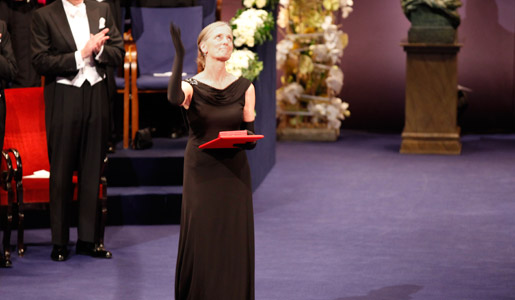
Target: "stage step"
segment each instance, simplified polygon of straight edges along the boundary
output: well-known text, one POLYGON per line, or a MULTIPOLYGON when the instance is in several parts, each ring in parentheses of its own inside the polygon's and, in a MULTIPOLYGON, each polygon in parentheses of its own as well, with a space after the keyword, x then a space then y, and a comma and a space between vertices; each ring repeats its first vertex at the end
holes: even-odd
POLYGON ((153 147, 143 150, 123 149, 121 144, 117 145, 117 151, 109 156, 109 162, 106 170, 108 201, 108 225, 143 225, 166 224, 179 224, 182 198, 182 189, 184 154, 187 137, 177 139, 163 138, 153 138, 153 147))
POLYGON ((175 139, 163 138, 155 138, 153 147, 145 150, 122 149, 121 145, 118 145, 116 153, 110 154, 108 164, 105 173, 108 183, 108 188, 115 187, 148 186, 182 185, 184 156, 184 152, 187 142, 186 138, 175 139))
POLYGON ((167 224, 179 224, 182 198, 182 186, 141 186, 139 187, 110 187, 107 189, 108 193, 108 225, 144 225, 167 224))

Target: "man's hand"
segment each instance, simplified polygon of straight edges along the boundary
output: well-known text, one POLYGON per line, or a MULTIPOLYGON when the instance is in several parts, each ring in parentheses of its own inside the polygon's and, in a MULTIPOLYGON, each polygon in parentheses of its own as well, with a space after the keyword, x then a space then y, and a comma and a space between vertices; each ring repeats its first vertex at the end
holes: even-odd
POLYGON ((84 47, 81 51, 82 58, 86 58, 95 54, 96 54, 100 51, 102 47, 109 38, 107 34, 110 28, 106 28, 94 35, 91 34, 90 38, 84 47))

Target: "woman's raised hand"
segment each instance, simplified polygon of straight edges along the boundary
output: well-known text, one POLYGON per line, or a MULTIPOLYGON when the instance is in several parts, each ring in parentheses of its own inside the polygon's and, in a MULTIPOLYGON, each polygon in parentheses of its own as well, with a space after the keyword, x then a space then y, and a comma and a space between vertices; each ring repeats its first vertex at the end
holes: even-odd
POLYGON ((170 32, 173 43, 176 51, 176 55, 183 57, 185 51, 184 48, 183 44, 181 40, 181 31, 179 27, 172 22, 170 24, 170 32))
POLYGON ((180 28, 171 21, 170 27, 170 31, 173 43, 176 51, 172 68, 172 74, 170 77, 167 91, 167 95, 169 102, 175 105, 181 105, 185 98, 185 96, 181 86, 182 74, 183 63, 185 50, 181 40, 180 28))

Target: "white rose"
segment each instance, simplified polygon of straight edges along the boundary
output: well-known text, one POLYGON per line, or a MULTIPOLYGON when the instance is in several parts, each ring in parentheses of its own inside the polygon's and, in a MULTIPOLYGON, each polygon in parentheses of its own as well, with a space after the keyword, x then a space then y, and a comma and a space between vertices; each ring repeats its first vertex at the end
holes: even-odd
POLYGON ((325 105, 321 104, 316 104, 314 107, 315 114, 319 115, 320 116, 325 116, 326 114, 326 109, 325 105))
POLYGON ((245 40, 239 37, 234 40, 234 45, 237 47, 241 47, 243 45, 244 41, 245 40))
POLYGON ((252 37, 248 37, 246 41, 246 43, 249 47, 253 47, 255 45, 255 41, 253 35, 252 37))
POLYGON ((338 36, 338 31, 339 33, 337 26, 333 24, 331 24, 325 29, 324 30, 324 39, 329 49, 335 48, 336 47, 336 43, 338 36))
POLYGON ((326 113, 328 120, 332 120, 337 119, 337 117, 339 113, 339 109, 335 107, 332 105, 327 105, 326 112, 326 113))
POLYGON ((313 53, 313 57, 316 62, 320 62, 322 63, 326 61, 329 57, 328 54, 328 50, 325 44, 318 44, 316 45, 312 45, 311 44, 310 49, 313 53))
POLYGON ((353 10, 353 8, 348 6, 343 8, 342 9, 342 16, 344 19, 348 17, 353 10))
POLYGON ((340 0, 340 6, 343 8, 347 6, 353 6, 353 0, 340 0))
POLYGON ((294 82, 285 87, 283 91, 283 97, 284 97, 286 101, 290 102, 291 104, 295 104, 302 93, 304 92, 304 88, 299 84, 295 82, 294 82))
POLYGON ((283 66, 286 61, 288 54, 293 47, 293 42, 288 39, 284 39, 276 45, 276 58, 277 68, 279 69, 283 66))
POLYGON ((330 119, 332 120, 328 120, 328 128, 335 129, 339 129, 341 126, 341 121, 337 119, 330 119))
POLYGON ((283 7, 280 7, 277 20, 277 25, 281 28, 286 28, 288 24, 288 10, 283 7))
POLYGON ((324 31, 328 30, 328 29, 332 24, 333 26, 332 15, 331 15, 324 17, 324 21, 322 25, 321 26, 324 31))
MULTIPOLYGON (((339 94, 343 85, 344 74, 343 73, 337 66, 334 66, 330 69, 328 77, 326 79, 326 84, 328 88, 332 90, 335 94, 339 94)), ((341 101, 339 98, 340 102, 341 104, 341 101)))
POLYGON ((263 8, 266 5, 267 1, 268 0, 257 0, 256 2, 256 6, 259 8, 263 8))

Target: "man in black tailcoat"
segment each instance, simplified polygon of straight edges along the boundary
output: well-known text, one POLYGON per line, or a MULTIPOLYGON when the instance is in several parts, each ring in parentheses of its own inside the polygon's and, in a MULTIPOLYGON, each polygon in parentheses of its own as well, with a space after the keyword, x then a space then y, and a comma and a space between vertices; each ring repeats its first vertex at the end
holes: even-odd
POLYGON ((111 258, 111 253, 98 244, 97 230, 99 215, 99 181, 108 138, 109 105, 106 77, 107 66, 116 67, 122 63, 124 52, 122 37, 116 26, 108 5, 91 0, 58 0, 35 11, 32 20, 32 63, 37 72, 45 77, 44 95, 45 99, 45 117, 50 168, 50 215, 53 249, 50 257, 56 261, 65 261, 69 254, 67 247, 69 241, 70 207, 73 194, 72 177, 75 169, 78 173, 78 195, 79 201, 78 240, 76 246, 76 253, 101 258, 111 258))

